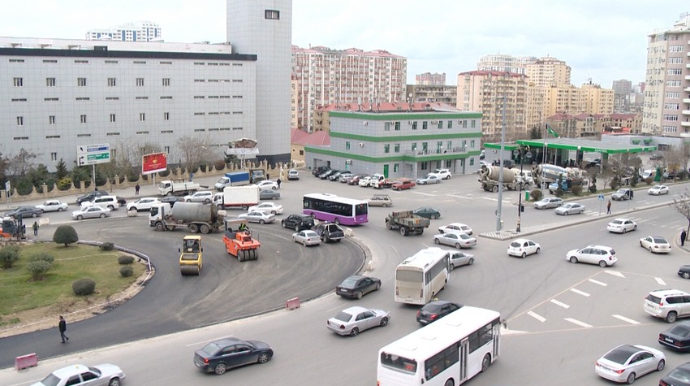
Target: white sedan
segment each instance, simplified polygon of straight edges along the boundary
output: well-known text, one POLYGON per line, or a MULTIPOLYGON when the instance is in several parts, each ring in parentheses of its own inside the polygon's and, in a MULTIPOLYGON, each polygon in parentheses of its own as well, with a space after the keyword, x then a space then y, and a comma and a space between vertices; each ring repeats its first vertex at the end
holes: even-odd
POLYGON ((633 221, 629 219, 621 218, 617 218, 610 222, 607 226, 607 231, 615 233, 625 233, 629 231, 633 231, 637 230, 637 224, 633 221))
POLYGON ((662 371, 665 367, 666 360, 665 355, 662 351, 642 345, 621 345, 609 351, 595 362, 595 373, 601 377, 615 382, 631 384, 638 378, 653 371, 662 371))
POLYGON ((659 195, 668 194, 669 190, 668 186, 664 185, 655 185, 648 190, 648 194, 651 195, 659 195))
POLYGON ((77 220, 81 220, 87 218, 104 218, 110 216, 111 212, 109 208, 105 208, 98 206, 91 206, 72 212, 72 218, 77 220))
POLYGON ((671 249, 671 244, 664 238, 660 236, 648 236, 640 239, 640 247, 644 248, 648 250, 652 253, 670 253, 671 249))
POLYGON ((459 249, 464 248, 470 248, 476 246, 478 240, 464 233, 442 233, 434 236, 434 240, 435 244, 440 244, 452 246, 459 249))
POLYGON ((529 255, 534 254, 538 254, 540 251, 540 245, 531 240, 525 239, 517 239, 511 242, 507 250, 508 255, 511 256, 521 257, 523 258, 529 255))
POLYGON ((62 202, 58 200, 47 200, 42 205, 38 205, 35 207, 45 212, 56 212, 54 211, 60 212, 68 209, 68 204, 62 202))
POLYGON ((35 384, 39 386, 48 385, 60 386, 71 385, 84 385, 86 384, 94 386, 119 386, 126 375, 118 366, 111 364, 104 364, 93 366, 88 366, 76 364, 53 371, 53 372, 40 382, 35 384), (74 382, 79 380, 84 378, 84 382, 74 382))
POLYGON ((439 227, 438 230, 440 233, 453 232, 457 233, 460 232, 465 233, 472 236, 473 232, 472 228, 465 224, 459 223, 451 223, 451 224, 439 227))
POLYGON ((253 222, 261 224, 270 223, 275 222, 275 215, 270 213, 266 213, 258 211, 249 211, 248 213, 242 214, 238 216, 238 218, 245 219, 249 222, 253 222))
POLYGON ((570 214, 580 214, 584 213, 585 209, 585 206, 581 204, 577 203, 567 203, 555 209, 555 213, 558 215, 564 215, 566 216, 570 214))
POLYGON ((249 207, 247 212, 259 211, 257 212, 269 213, 274 215, 283 213, 283 206, 270 202, 265 202, 258 205, 249 207))
POLYGON ((270 189, 272 190, 276 190, 279 188, 277 183, 269 180, 260 181, 257 185, 260 190, 266 190, 270 189))

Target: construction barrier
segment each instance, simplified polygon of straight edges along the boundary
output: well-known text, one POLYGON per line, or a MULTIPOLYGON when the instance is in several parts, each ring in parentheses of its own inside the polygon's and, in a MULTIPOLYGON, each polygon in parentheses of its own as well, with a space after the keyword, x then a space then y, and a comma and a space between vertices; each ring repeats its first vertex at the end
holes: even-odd
POLYGON ((16 370, 21 370, 29 367, 33 367, 37 366, 38 360, 38 356, 34 353, 26 355, 17 357, 16 356, 15 362, 15 366, 16 370))
POLYGON ((296 309, 300 307, 300 302, 298 297, 293 298, 289 299, 288 299, 286 303, 286 308, 287 310, 291 310, 296 309))

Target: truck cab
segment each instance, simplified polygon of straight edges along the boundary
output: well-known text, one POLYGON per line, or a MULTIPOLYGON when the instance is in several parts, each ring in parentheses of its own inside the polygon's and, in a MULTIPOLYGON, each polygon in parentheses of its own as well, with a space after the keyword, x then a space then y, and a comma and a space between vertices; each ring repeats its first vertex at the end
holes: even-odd
POLYGON ((177 250, 180 252, 179 264, 180 262, 180 270, 182 275, 187 275, 191 274, 200 275, 202 267, 202 260, 203 248, 201 244, 201 236, 197 235, 188 235, 183 238, 182 247, 177 250))

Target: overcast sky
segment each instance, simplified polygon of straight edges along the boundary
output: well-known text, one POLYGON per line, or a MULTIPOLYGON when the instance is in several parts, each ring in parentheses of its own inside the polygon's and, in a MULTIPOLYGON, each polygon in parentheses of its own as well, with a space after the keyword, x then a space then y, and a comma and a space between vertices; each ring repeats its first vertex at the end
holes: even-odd
MULTIPOLYGON (((572 83, 578 86, 589 79, 609 89, 615 79, 628 79, 635 83, 644 81, 647 35, 653 31, 669 29, 682 12, 690 12, 690 3, 686 0, 540 0, 504 1, 432 0, 422 1, 400 0, 293 0, 293 44, 303 47, 318 45, 339 49, 355 47, 365 50, 383 49, 408 58, 408 83, 414 83, 414 75, 426 72, 446 73, 448 84, 455 84, 458 73, 475 69, 479 58, 485 55, 499 53, 517 56, 551 56, 566 61, 572 68, 572 83)), ((226 40, 226 0, 121 0, 106 2, 90 0, 34 0, 14 1, 4 0, 0 15, 0 36, 82 39, 87 30, 107 27, 140 20, 149 20, 161 26, 164 39, 170 42, 192 42, 201 41, 222 42, 226 40)))

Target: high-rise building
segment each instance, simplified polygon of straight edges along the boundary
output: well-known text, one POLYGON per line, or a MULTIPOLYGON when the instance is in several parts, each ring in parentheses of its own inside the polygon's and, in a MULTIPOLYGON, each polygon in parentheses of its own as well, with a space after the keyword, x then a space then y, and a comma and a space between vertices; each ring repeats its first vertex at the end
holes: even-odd
POLYGON ((551 57, 543 57, 543 58, 525 64, 525 75, 528 76, 530 84, 537 87, 545 87, 570 85, 571 79, 571 67, 567 65, 564 61, 551 57))
POLYGON ((434 73, 434 74, 427 72, 428 73, 418 74, 415 77, 415 81, 416 85, 437 86, 444 86, 446 83, 446 74, 444 73, 438 74, 440 73, 434 73))
POLYGON ((484 71, 489 71, 510 72, 520 74, 525 74, 525 66, 529 63, 539 60, 535 57, 516 57, 504 54, 494 54, 492 55, 488 55, 481 57, 477 65, 477 70, 484 71))
POLYGON ((402 102, 406 100, 407 59, 384 50, 366 51, 355 48, 336 50, 320 46, 307 48, 292 46, 292 79, 296 81, 299 95, 293 106, 298 115, 298 128, 310 131, 315 109, 332 104, 359 103, 402 102))
POLYGON ((259 152, 258 158, 270 162, 288 162, 290 158, 291 86, 291 72, 292 0, 227 0, 227 41, 231 43, 234 50, 256 54, 258 58, 256 65, 256 130, 259 152))
POLYGON ((413 102, 437 102, 446 104, 452 106, 456 106, 457 90, 457 86, 445 85, 421 85, 418 84, 414 85, 407 85, 406 89, 407 101, 411 98, 413 102))
POLYGON ((648 37, 646 77, 645 81, 642 132, 656 135, 677 136, 690 136, 690 55, 690 12, 681 14, 679 19, 670 30, 651 33, 648 37))
POLYGON ((615 111, 624 112, 629 111, 630 107, 630 103, 632 90, 632 82, 629 80, 622 79, 620 80, 614 80, 612 86, 614 93, 614 107, 615 111))
POLYGON ((134 42, 139 42, 162 41, 162 36, 161 29, 159 25, 150 21, 137 21, 139 22, 126 23, 121 25, 103 29, 95 29, 91 30, 86 33, 86 40, 112 40, 134 42))

